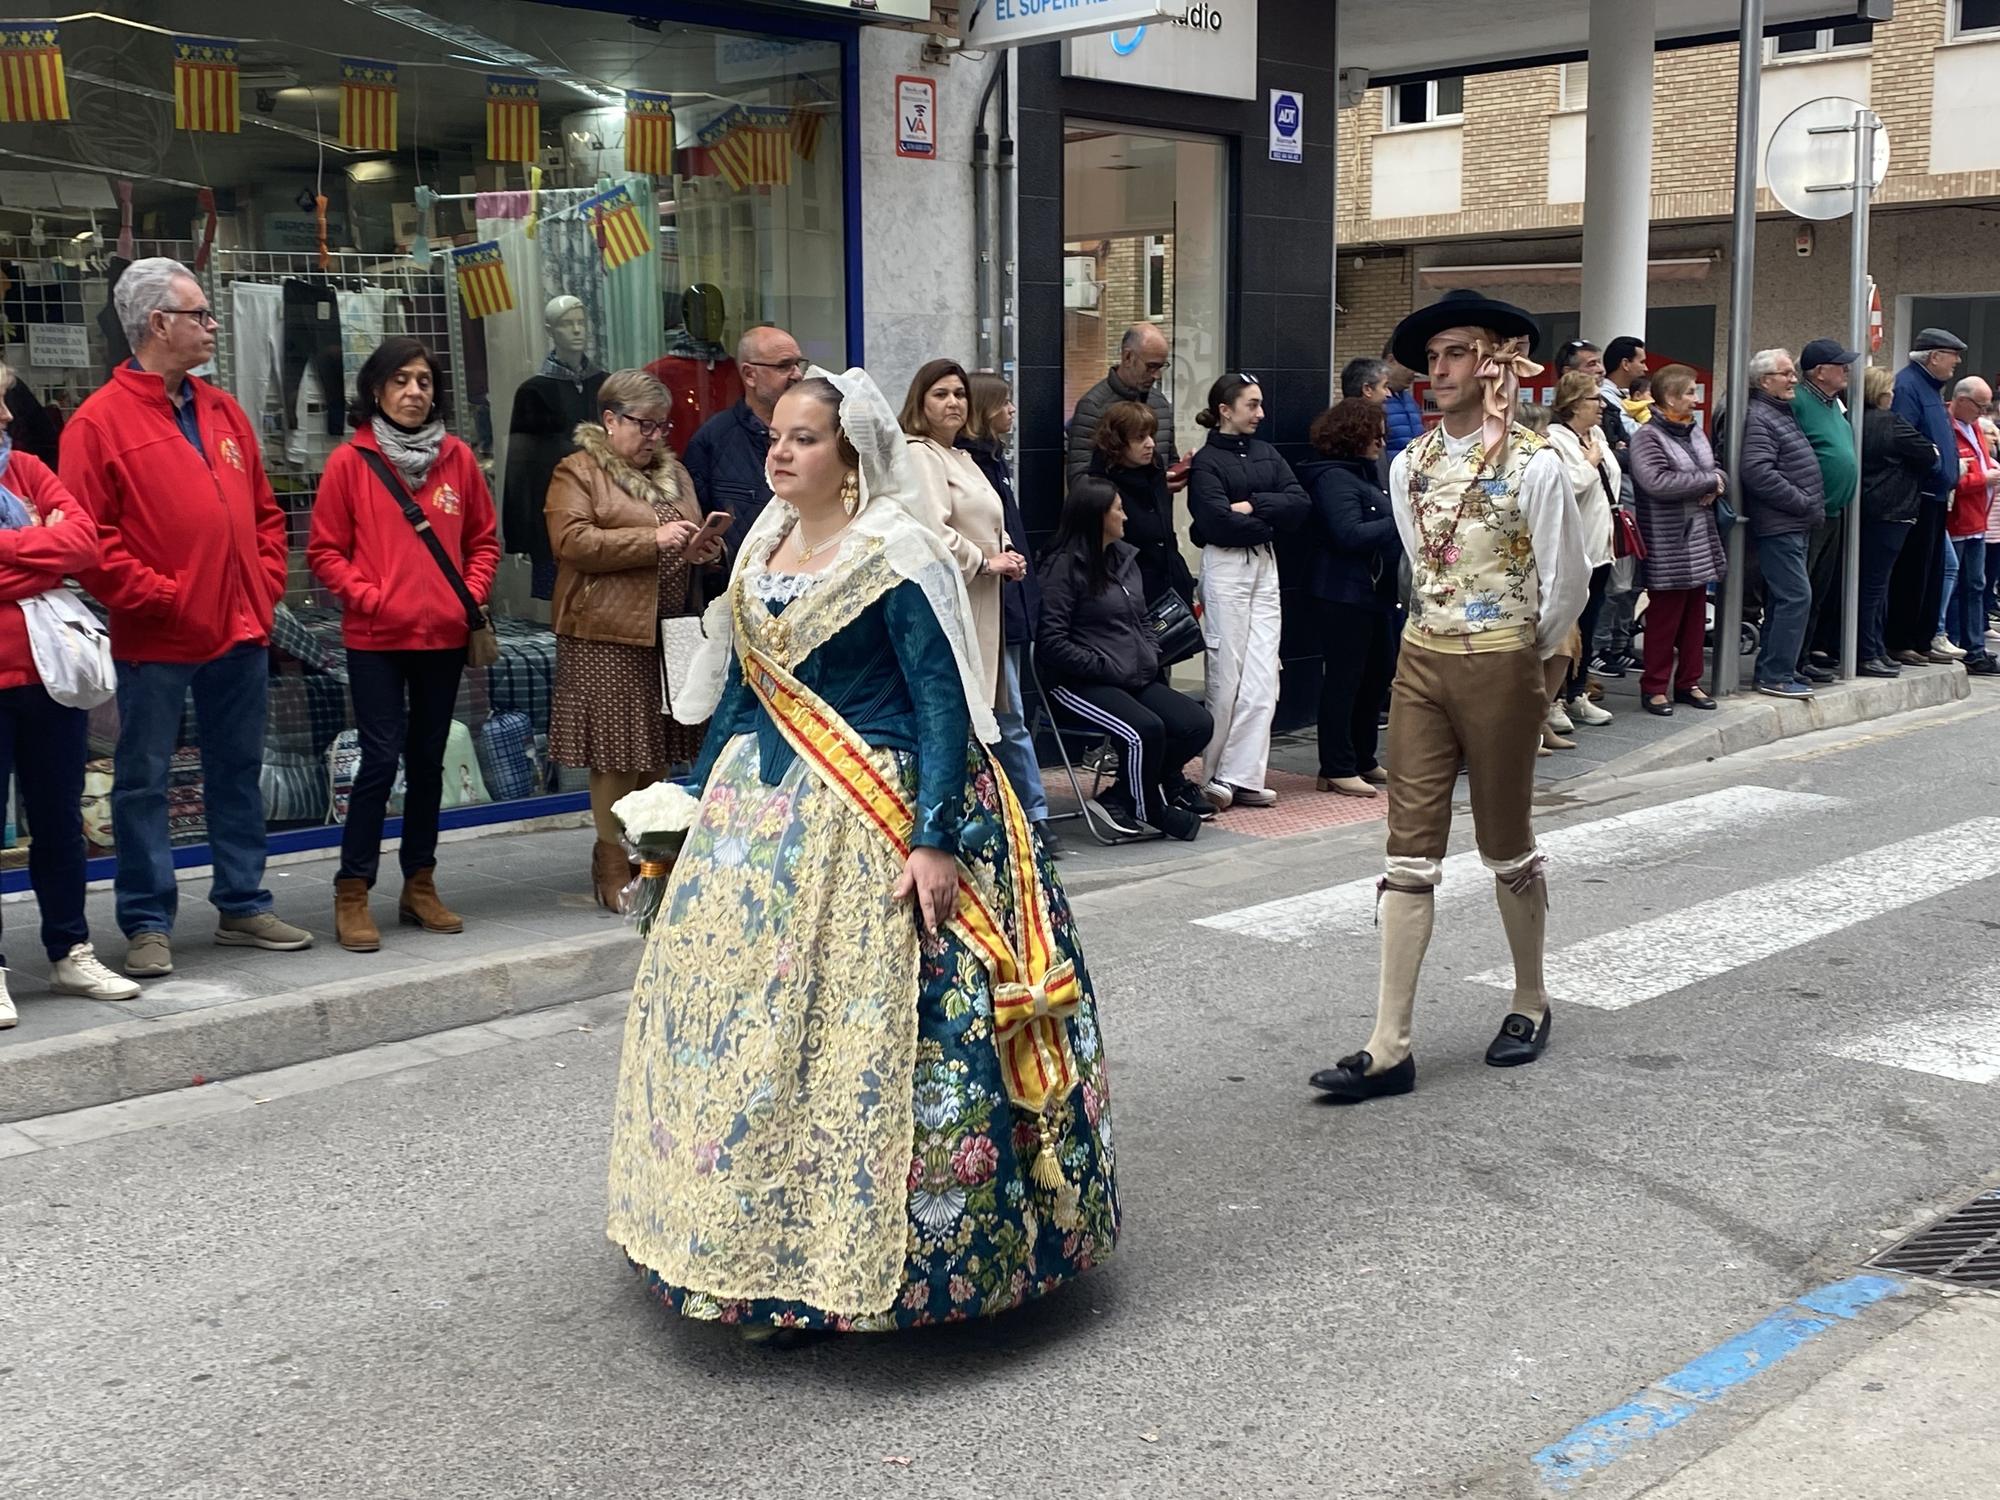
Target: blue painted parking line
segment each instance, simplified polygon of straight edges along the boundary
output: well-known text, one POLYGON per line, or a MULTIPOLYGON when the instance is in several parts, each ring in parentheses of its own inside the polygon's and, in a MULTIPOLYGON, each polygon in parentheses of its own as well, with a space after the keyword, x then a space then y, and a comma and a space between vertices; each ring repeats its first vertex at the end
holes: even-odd
POLYGON ((1814 1289, 1750 1329, 1715 1346, 1610 1411, 1591 1418, 1532 1456, 1546 1490, 1558 1494, 1622 1459, 1649 1440, 1680 1425, 1706 1404, 1776 1365, 1826 1330, 1856 1319, 1868 1307, 1905 1289, 1905 1281, 1877 1276, 1860 1276, 1814 1289))

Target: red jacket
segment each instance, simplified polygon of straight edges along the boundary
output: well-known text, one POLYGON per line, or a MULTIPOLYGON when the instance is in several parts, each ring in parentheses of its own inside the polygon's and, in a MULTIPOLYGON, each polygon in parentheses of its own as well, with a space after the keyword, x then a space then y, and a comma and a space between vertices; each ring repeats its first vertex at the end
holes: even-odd
MULTIPOLYGON (((425 544, 358 449, 380 451, 371 428, 363 427, 331 455, 317 491, 306 552, 311 571, 344 605, 342 636, 347 646, 367 650, 440 650, 464 647, 469 633, 465 609, 425 544)), ((494 505, 472 449, 447 434, 437 460, 416 498, 476 601, 486 603, 500 555, 494 505)))
MULTIPOLYGON (((52 470, 33 456, 15 450, 0 476, 0 480, 44 522, 50 511, 62 510, 60 522, 15 529, 0 529, 0 690, 40 683, 32 655, 24 616, 18 601, 57 587, 66 576, 73 576, 95 565, 99 557, 97 530, 87 509, 72 497, 52 470)), ((17 757, 27 750, 16 746, 17 757)))
POLYGON ((1984 450, 1983 439, 1977 427, 1961 423, 1954 418, 1952 424, 1962 471, 1947 515, 1947 534, 1956 540, 1987 535, 1993 492, 1987 483, 1987 476, 1996 466, 1996 460, 1984 450))
POLYGON ((199 453, 181 432, 161 376, 121 364, 108 381, 81 404, 64 429, 60 470, 64 484, 91 510, 102 548, 99 564, 78 580, 109 609, 113 655, 120 661, 198 663, 213 660, 243 642, 267 643, 275 607, 287 587, 286 522, 269 486, 252 424, 232 397, 203 380, 189 376, 202 448, 199 453))

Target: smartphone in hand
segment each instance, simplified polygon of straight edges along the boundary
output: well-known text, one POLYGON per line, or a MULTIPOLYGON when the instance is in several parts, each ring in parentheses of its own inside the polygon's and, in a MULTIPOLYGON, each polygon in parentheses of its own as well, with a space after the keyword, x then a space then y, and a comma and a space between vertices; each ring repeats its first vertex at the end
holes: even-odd
POLYGON ((698 543, 722 537, 729 529, 733 522, 733 513, 725 511, 711 511, 705 515, 694 541, 698 543))

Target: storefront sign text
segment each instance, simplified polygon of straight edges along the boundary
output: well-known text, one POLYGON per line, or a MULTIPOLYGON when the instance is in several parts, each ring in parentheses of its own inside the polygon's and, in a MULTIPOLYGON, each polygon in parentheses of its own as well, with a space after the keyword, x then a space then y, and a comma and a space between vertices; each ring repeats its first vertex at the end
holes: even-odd
POLYGON ((87 326, 82 324, 51 324, 29 323, 27 327, 29 364, 39 368, 89 368, 93 363, 90 357, 87 326))
POLYGON ((962 0, 960 11, 960 35, 966 47, 989 48, 1013 46, 1137 26, 1141 27, 1184 9, 1172 0, 962 0))
POLYGON ((1165 18, 1141 25, 1126 23, 1104 35, 1074 36, 1064 43, 1064 76, 1249 101, 1259 97, 1257 70, 1259 0, 1173 0, 1162 8, 1165 18))

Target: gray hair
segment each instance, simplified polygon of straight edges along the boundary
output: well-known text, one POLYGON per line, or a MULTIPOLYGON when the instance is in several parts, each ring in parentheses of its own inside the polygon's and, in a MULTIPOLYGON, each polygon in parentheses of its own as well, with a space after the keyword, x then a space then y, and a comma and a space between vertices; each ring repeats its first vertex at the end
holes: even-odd
POLYGON ((1954 382, 1949 400, 1968 399, 1983 407, 1991 404, 1993 399, 1993 388, 1980 376, 1972 374, 1961 377, 1954 382))
POLYGON ((1369 357, 1358 357, 1349 361, 1341 371, 1340 382, 1343 398, 1356 398, 1361 396, 1367 387, 1383 383, 1389 374, 1389 364, 1386 360, 1369 357))
POLYGON ((781 326, 768 321, 753 324, 745 328, 739 338, 736 350, 736 358, 739 365, 752 362, 755 355, 768 336, 774 333, 790 336, 781 326))
POLYGON ((1156 325, 1148 321, 1133 324, 1127 328, 1121 339, 1120 350, 1121 356, 1135 352, 1149 335, 1158 336, 1165 343, 1165 336, 1156 325))
POLYGON ((1772 348, 1759 351, 1752 356, 1748 366, 1748 378, 1754 383, 1777 372, 1779 359, 1793 359, 1789 350, 1782 348, 1772 348))
POLYGON ((192 272, 179 261, 166 257, 149 257, 132 262, 119 278, 114 295, 115 311, 129 346, 136 352, 151 336, 150 317, 154 312, 169 309, 173 304, 172 283, 181 277, 200 284, 192 272))

